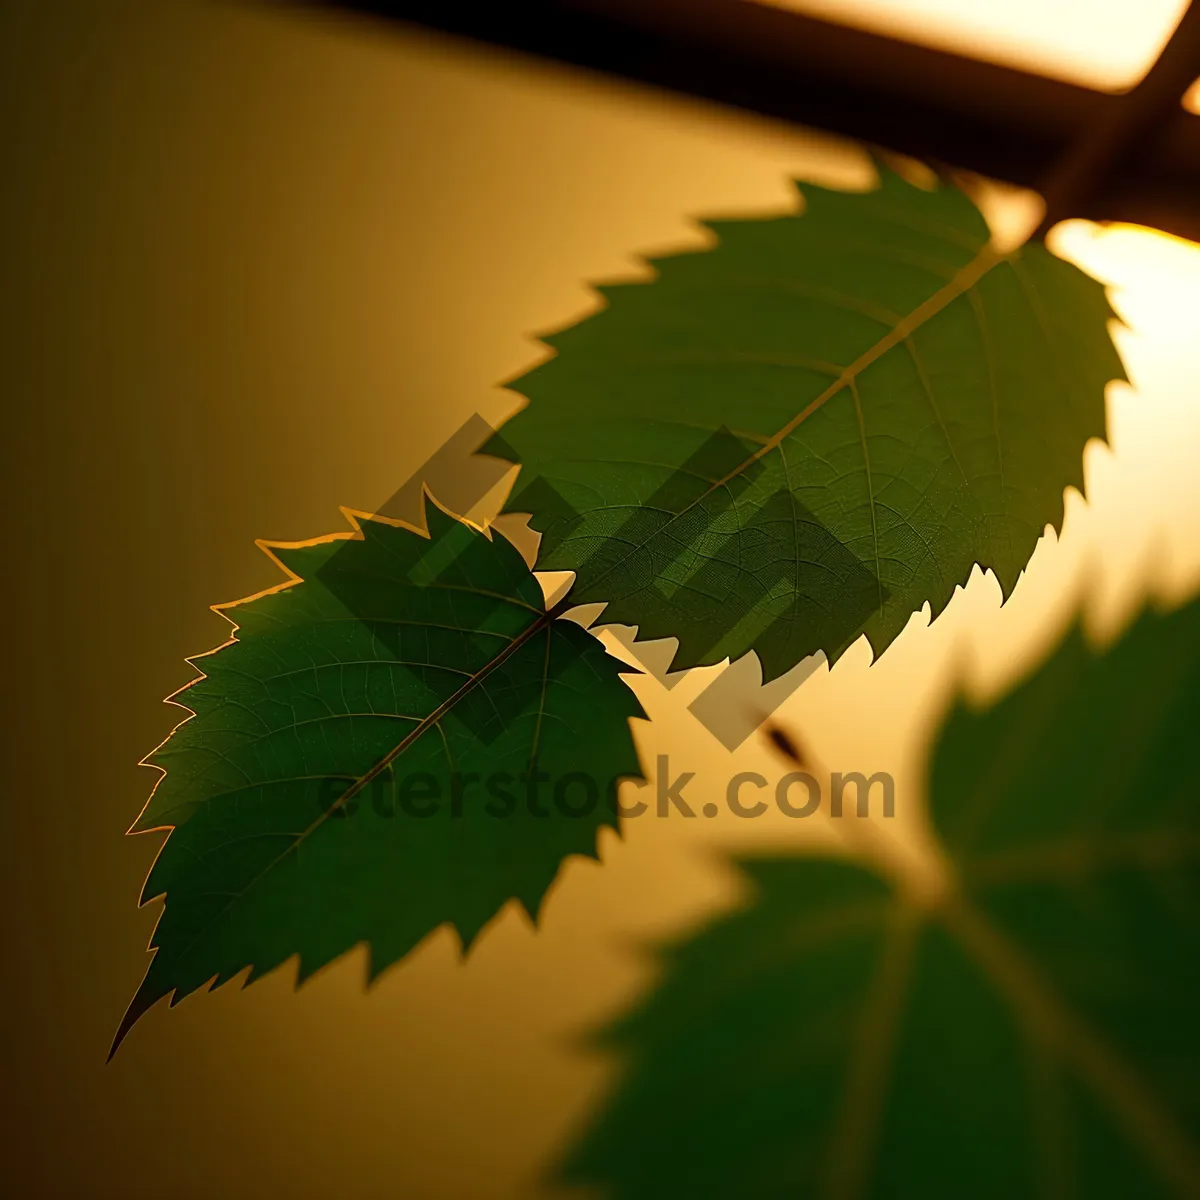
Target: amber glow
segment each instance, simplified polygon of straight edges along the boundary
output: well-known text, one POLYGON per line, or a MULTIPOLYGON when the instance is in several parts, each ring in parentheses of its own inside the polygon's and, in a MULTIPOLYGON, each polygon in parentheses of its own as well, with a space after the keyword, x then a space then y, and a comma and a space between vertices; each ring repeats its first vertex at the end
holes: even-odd
MULTIPOLYGON (((281 581, 252 541, 304 539, 344 528, 339 505, 372 511, 475 412, 498 422, 517 402, 497 386, 543 353, 531 337, 595 306, 585 282, 639 272, 635 251, 700 242, 689 215, 781 211, 795 203, 789 175, 847 188, 870 186, 872 166, 858 146, 626 87, 274 5, 21 0, 0 41, 0 76, 20 101, 5 185, 15 302, 5 307, 12 452, 10 666, 31 684, 27 704, 12 706, 5 905, 10 1043, 6 1072, 14 1195, 522 1197, 611 1077, 610 1062, 578 1052, 577 1034, 610 1015, 655 977, 639 946, 730 902, 734 888, 711 852, 743 842, 832 841, 831 826, 785 819, 643 820, 601 843, 603 865, 572 859, 547 900, 538 934, 510 907, 482 935, 465 968, 443 930, 363 996, 363 956, 355 952, 293 993, 291 968, 151 1012, 107 1071, 102 1063, 116 1022, 140 975, 155 911, 134 909, 154 838, 121 839, 154 780, 134 765, 180 716, 157 700, 192 677, 184 662, 228 635, 208 606, 281 581)), ((1200 585, 1200 247, 1140 230, 1070 223, 1054 232, 1055 249, 1111 283, 1131 382, 1109 388, 1110 440, 1085 451, 1088 502, 1071 492, 1062 537, 1045 537, 1010 602, 979 572, 932 627, 922 613, 874 666, 863 643, 799 688, 778 717, 826 770, 891 771, 898 786, 889 856, 915 872, 927 862, 923 812, 926 736, 959 683, 986 696, 1036 664, 1081 604, 1095 636, 1110 636, 1148 596, 1179 600, 1200 585)), ((1128 87, 1147 66, 1184 5, 1179 0, 806 0, 808 10, 1103 87, 1128 87)), ((789 767, 763 738, 729 754, 686 712, 707 671, 669 691, 647 676, 637 686, 654 723, 635 730, 644 758, 696 773, 687 798, 698 811, 739 770, 777 779, 789 767)), ((1010 230, 1027 218, 1028 197, 992 191, 988 215, 1010 230)))
POLYGON ((1136 82, 1156 55, 1187 6, 1187 0, 1143 0, 1135 5, 1118 0, 923 0, 755 0, 882 32, 898 37, 1107 90, 1123 90, 1136 82))

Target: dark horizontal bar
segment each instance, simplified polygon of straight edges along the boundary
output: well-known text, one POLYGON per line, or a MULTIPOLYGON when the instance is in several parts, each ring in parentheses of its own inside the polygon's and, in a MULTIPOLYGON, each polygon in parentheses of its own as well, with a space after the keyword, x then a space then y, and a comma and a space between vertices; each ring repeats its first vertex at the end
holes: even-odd
MULTIPOLYGON (((309 4, 402 21, 855 138, 927 160, 951 164, 1026 187, 1038 188, 1090 127, 1107 119, 1122 97, 741 0, 297 0, 309 4)), ((1135 157, 1076 197, 1072 215, 1146 225, 1200 242, 1200 119, 1176 104, 1138 144, 1135 157)), ((1176 59, 1189 56, 1200 76, 1200 45, 1175 45, 1176 59)))

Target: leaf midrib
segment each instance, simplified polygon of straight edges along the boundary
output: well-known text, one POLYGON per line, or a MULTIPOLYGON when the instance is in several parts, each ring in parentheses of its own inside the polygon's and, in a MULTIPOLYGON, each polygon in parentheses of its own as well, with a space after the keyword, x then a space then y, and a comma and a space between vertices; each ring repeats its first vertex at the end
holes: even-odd
POLYGON ((238 893, 231 893, 229 902, 201 927, 176 957, 184 960, 200 939, 287 856, 295 851, 336 812, 362 791, 427 731, 435 726, 472 690, 504 662, 541 632, 549 629, 555 620, 570 606, 565 598, 543 613, 510 642, 491 660, 477 671, 454 693, 423 718, 403 739, 360 776, 323 812, 282 851, 250 879, 238 893))
MULTIPOLYGON (((827 388, 729 473, 710 484, 708 488, 673 516, 662 529, 656 530, 629 552, 637 553, 684 515, 719 489, 725 487, 760 459, 777 449, 796 428, 857 379, 859 375, 885 354, 907 340, 915 332, 954 301, 970 291, 987 272, 1000 263, 1015 261, 1020 249, 1002 253, 990 242, 950 280, 893 326, 887 333, 844 369, 827 388)), ((588 582, 589 589, 598 586, 619 564, 615 561, 588 582)))

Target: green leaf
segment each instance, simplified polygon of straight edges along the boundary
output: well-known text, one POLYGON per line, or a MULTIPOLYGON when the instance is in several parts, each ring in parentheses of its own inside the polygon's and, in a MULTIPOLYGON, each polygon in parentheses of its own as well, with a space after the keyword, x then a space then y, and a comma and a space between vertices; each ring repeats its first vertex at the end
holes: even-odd
POLYGON ((606 1035, 628 1060, 619 1087, 566 1161, 565 1175, 573 1181, 608 1184, 612 1197, 805 1197, 1143 1200, 1200 1195, 1200 774, 1195 735, 1200 709, 1200 602, 1170 615, 1146 615, 1115 648, 1097 657, 1076 630, 1039 673, 988 712, 956 707, 942 731, 932 766, 932 815, 956 880, 939 902, 922 907, 868 871, 847 863, 782 857, 742 862, 756 894, 753 902, 667 952, 663 984, 606 1035))
POLYGON ((453 926, 465 947, 511 897, 533 918, 565 855, 593 855, 600 826, 616 827, 615 780, 641 776, 628 720, 644 713, 619 674, 627 670, 581 627, 545 609, 541 587, 511 543, 489 538, 428 505, 429 539, 380 520, 355 521, 357 532, 268 550, 293 579, 229 608, 237 637, 199 660, 204 674, 185 689, 181 701, 193 713, 146 762, 165 770, 134 831, 173 827, 146 881, 141 903, 165 895, 165 907, 151 942, 156 952, 113 1045, 156 1000, 173 993, 172 1004, 215 978, 218 986, 251 965, 253 980, 298 954, 300 981, 358 943, 368 943, 372 979, 444 922, 453 926))
POLYGON ((926 602, 936 618, 976 563, 993 570, 1008 595, 1047 525, 1060 528, 1065 487, 1083 488, 1082 451, 1089 438, 1105 436, 1105 384, 1126 377, 1106 328, 1113 314, 1100 284, 1037 244, 999 255, 977 207, 954 187, 925 192, 883 168, 880 188, 858 195, 804 185, 801 214, 707 223, 720 241, 715 249, 652 259, 654 281, 599 288, 606 308, 545 340, 558 354, 509 385, 531 401, 484 450, 522 462, 521 481, 507 508, 533 512, 532 526, 544 534, 537 566, 577 572, 576 602, 608 602, 604 620, 638 625, 641 638, 679 637, 678 669, 757 651, 768 679, 820 649, 832 661, 864 632, 878 654, 926 602))

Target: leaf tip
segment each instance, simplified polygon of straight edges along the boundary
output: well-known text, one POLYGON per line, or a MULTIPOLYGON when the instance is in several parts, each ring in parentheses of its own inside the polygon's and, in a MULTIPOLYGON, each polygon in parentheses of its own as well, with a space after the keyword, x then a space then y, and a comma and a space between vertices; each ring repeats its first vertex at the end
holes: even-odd
POLYGON ((110 1063, 132 1029, 140 1020, 163 996, 161 995, 149 996, 146 989, 146 982, 149 977, 149 970, 146 977, 129 1003, 113 1037, 105 1062, 110 1063))

